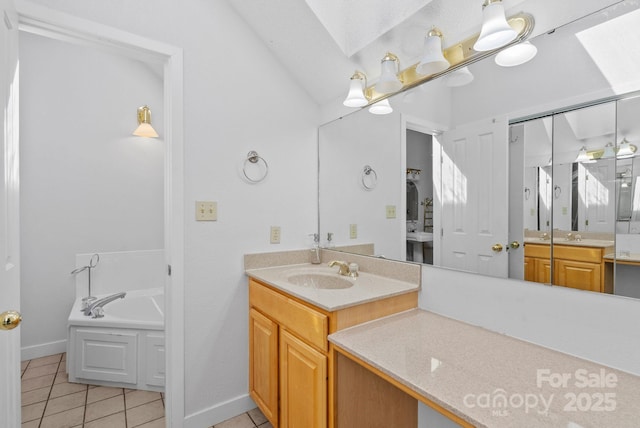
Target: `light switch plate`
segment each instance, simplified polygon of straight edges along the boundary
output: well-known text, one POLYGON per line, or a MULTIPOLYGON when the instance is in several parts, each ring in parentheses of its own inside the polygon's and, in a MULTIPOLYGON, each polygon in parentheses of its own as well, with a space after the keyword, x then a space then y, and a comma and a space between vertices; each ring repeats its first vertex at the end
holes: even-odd
POLYGON ((350 239, 356 239, 357 237, 357 224, 350 224, 349 229, 350 239))
POLYGON ((196 201, 196 221, 217 221, 217 202, 213 201, 196 201))
POLYGON ((388 219, 392 219, 396 218, 396 206, 394 205, 387 205, 386 208, 386 218, 388 219))
POLYGON ((273 244, 278 244, 280 243, 281 235, 281 230, 279 226, 271 226, 270 233, 270 243, 273 244))

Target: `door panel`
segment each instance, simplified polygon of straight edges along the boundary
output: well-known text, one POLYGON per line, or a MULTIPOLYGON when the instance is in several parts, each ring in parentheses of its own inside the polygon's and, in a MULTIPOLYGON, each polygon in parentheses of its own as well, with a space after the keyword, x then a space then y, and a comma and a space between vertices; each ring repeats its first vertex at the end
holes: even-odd
POLYGON ((281 428, 325 428, 327 424, 327 358, 322 354, 283 329, 280 338, 280 361, 281 428))
POLYGON ((491 120, 463 126, 442 135, 442 266, 494 276, 507 277, 508 271, 508 258, 506 253, 508 214, 508 187, 507 182, 508 160, 508 126, 505 120, 491 120), (492 249, 495 243, 503 246, 502 251, 497 252, 492 249))
MULTIPOLYGON (((0 24, 0 98, 3 108, 2 150, 0 150, 0 216, 0 293, 2 305, 0 311, 14 310, 19 311, 20 295, 19 201, 18 140, 18 66, 17 58, 18 48, 18 19, 12 0, 0 0, 3 18, 0 24)), ((10 330, 0 330, 0 426, 7 427, 20 426, 20 327, 10 330)))

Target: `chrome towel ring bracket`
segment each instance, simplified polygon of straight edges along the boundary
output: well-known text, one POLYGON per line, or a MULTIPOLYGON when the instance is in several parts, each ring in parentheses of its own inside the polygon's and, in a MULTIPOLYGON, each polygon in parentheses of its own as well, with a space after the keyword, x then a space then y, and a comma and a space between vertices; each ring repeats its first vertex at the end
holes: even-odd
POLYGON ((265 159, 258 155, 257 151, 249 151, 243 165, 243 173, 246 179, 251 183, 256 183, 260 182, 264 180, 268 174, 269 170, 268 164, 265 159), (247 170, 253 170, 258 170, 258 172, 254 174, 249 174, 247 170), (256 167, 252 167, 253 164, 256 167))
POLYGON ((369 165, 365 165, 362 171, 361 176, 361 180, 363 187, 367 190, 373 190, 377 186, 377 182, 378 178, 376 171, 369 165))

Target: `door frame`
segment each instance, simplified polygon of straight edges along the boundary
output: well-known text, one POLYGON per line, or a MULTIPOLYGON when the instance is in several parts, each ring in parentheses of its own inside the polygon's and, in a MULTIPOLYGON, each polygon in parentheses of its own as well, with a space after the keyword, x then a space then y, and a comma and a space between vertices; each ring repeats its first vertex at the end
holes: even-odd
MULTIPOLYGON (((432 175, 434 191, 433 206, 433 266, 440 266, 441 260, 441 212, 440 208, 442 203, 441 198, 442 185, 441 174, 441 148, 438 138, 441 134, 449 130, 449 126, 420 118, 412 115, 402 114, 401 139, 401 171, 403 175, 406 168, 406 141, 407 129, 425 134, 431 135, 433 139, 432 152, 432 162, 433 166, 432 175)), ((401 206, 406 206, 406 180, 402 179, 403 187, 401 194, 401 206)), ((406 235, 402 238, 406 240, 406 235)))
POLYGON ((184 400, 184 153, 183 128, 183 52, 180 48, 47 8, 19 1, 16 5, 19 31, 24 31, 59 40, 87 46, 139 60, 158 63, 164 65, 164 115, 165 131, 164 218, 165 260, 168 272, 164 286, 165 292, 165 366, 166 426, 180 427, 184 424, 184 400))

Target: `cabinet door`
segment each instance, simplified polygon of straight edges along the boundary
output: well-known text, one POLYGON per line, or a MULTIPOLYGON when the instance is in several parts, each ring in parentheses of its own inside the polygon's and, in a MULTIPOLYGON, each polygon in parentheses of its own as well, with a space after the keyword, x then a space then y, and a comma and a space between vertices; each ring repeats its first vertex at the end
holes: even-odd
POLYGON ((251 396, 274 427, 278 427, 278 325, 254 309, 250 309, 249 338, 249 388, 251 396))
POLYGON ((542 259, 536 258, 534 263, 535 269, 535 282, 550 284, 551 282, 551 264, 549 259, 542 259))
POLYGON ((555 271, 554 275, 556 284, 568 287, 599 292, 601 291, 601 268, 600 264, 567 260, 555 260, 554 265, 555 271))
POLYGON ((524 280, 527 281, 535 282, 536 280, 535 259, 531 257, 524 257, 524 280))
POLYGON ((281 428, 325 428, 327 424, 327 357, 310 346, 304 343, 282 328, 280 335, 280 360, 281 428))

